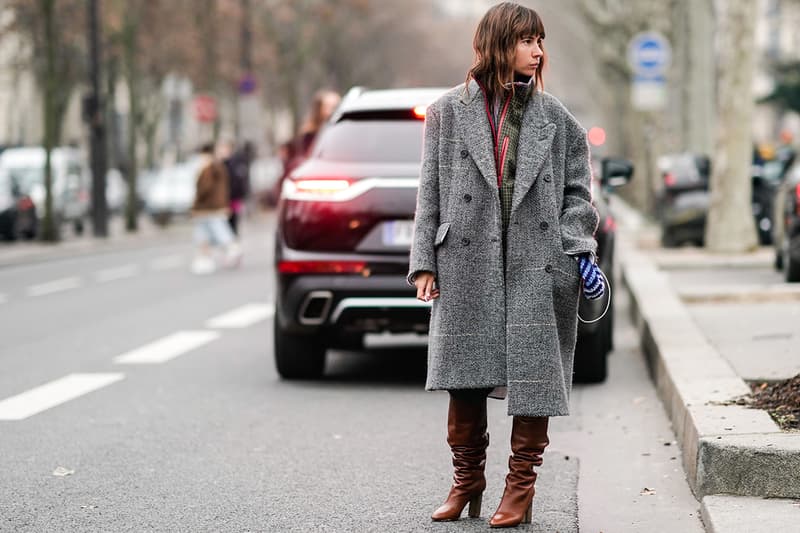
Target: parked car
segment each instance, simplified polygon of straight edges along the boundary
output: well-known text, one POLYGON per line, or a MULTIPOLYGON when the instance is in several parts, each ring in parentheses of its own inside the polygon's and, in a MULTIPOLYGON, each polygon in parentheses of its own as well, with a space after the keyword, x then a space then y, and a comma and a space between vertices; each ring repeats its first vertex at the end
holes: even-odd
MULTIPOLYGON (((319 135, 308 159, 293 171, 284 182, 278 208, 275 248, 276 290, 276 312, 273 320, 275 361, 279 374, 286 379, 318 378, 324 373, 326 350, 330 347, 361 347, 365 333, 390 332, 428 333, 431 303, 419 301, 406 281, 420 167, 425 107, 444 93, 447 89, 357 90, 350 91, 319 135)), ((612 312, 600 323, 580 326, 576 376, 592 381, 605 379, 605 357, 612 344, 612 312)), ((602 269, 612 275, 614 225, 602 194, 595 195, 603 217, 598 236, 602 269)), ((606 183, 615 175, 627 180, 631 171, 630 164, 608 161, 606 183)), ((602 310, 600 301, 580 304, 583 318, 598 316, 602 310)))
POLYGON ((33 239, 36 235, 38 225, 35 206, 29 195, 24 193, 9 171, 0 167, 0 238, 8 240, 14 240, 18 238, 33 239))
MULTIPOLYGON (((60 147, 52 150, 51 155, 52 179, 52 203, 54 215, 58 222, 72 224, 75 233, 82 234, 89 210, 90 198, 89 172, 79 150, 71 147, 60 147)), ((39 221, 44 217, 45 189, 45 150, 41 147, 8 148, 0 154, 0 169, 8 173, 18 185, 22 194, 28 195, 36 207, 36 211, 39 221)))
POLYGON ((198 157, 193 157, 184 162, 162 168, 148 189, 145 210, 160 226, 168 223, 175 217, 188 216, 194 200, 196 188, 196 181, 202 160, 198 157))
POLYGON ((787 282, 800 282, 800 162, 796 162, 786 170, 775 197, 775 205, 773 239, 776 256, 775 265, 778 270, 783 270, 787 282))
MULTIPOLYGON (((661 184, 656 193, 656 214, 662 228, 662 246, 673 247, 686 243, 702 246, 704 241, 705 226, 710 200, 709 189, 711 166, 709 157, 701 154, 682 153, 665 155, 659 158, 658 165, 661 176, 661 184)), ((751 169, 752 181, 751 208, 760 244, 772 244, 774 201, 774 197, 782 176, 782 165, 776 159, 753 165, 751 169)))

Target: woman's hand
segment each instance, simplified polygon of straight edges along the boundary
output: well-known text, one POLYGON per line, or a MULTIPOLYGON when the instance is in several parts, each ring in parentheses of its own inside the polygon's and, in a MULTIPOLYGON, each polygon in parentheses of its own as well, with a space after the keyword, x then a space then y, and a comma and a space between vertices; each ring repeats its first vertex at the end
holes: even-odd
POLYGON ((439 289, 434 288, 435 277, 432 272, 423 271, 418 273, 414 278, 414 284, 417 289, 417 299, 421 300, 426 302, 439 297, 439 289))

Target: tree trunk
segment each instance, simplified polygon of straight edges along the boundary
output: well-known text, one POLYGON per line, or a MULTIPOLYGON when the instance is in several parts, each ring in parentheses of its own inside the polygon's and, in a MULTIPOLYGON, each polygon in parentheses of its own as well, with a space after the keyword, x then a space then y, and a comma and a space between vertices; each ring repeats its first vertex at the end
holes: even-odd
POLYGON ((136 65, 136 46, 138 27, 138 20, 132 12, 134 8, 128 11, 123 31, 123 52, 125 67, 125 76, 128 87, 129 103, 128 130, 128 194, 126 208, 126 232, 136 232, 138 227, 137 162, 137 134, 139 117, 138 100, 138 75, 136 65))
POLYGON ((687 15, 686 22, 688 27, 687 40, 688 45, 686 82, 683 86, 685 98, 683 109, 684 121, 684 137, 687 149, 697 152, 710 155, 714 149, 715 98, 714 55, 714 17, 712 0, 687 0, 687 15))
POLYGON ((717 142, 710 187, 711 196, 705 235, 706 246, 710 251, 739 253, 752 250, 758 245, 751 205, 752 184, 751 179, 752 135, 751 128, 753 109, 752 83, 755 59, 754 26, 756 18, 756 3, 749 0, 718 0, 716 4, 718 16, 717 71, 718 105, 717 142))
POLYGON ((57 86, 55 57, 56 37, 54 14, 54 0, 40 0, 39 4, 44 26, 45 51, 44 86, 43 102, 44 106, 44 130, 45 166, 44 170, 45 186, 45 211, 40 235, 42 240, 53 242, 59 240, 60 235, 58 219, 53 209, 53 183, 51 159, 51 153, 56 141, 56 96, 57 86))

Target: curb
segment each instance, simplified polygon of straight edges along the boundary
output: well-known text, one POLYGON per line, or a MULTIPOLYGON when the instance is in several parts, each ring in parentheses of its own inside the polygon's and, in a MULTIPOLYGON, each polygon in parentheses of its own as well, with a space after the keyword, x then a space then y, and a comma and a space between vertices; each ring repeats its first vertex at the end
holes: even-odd
POLYGON ((800 433, 782 432, 766 412, 734 405, 726 406, 719 403, 750 392, 749 388, 728 363, 709 342, 695 323, 667 277, 649 257, 633 248, 631 235, 627 235, 633 228, 627 226, 618 233, 618 250, 622 273, 622 282, 630 297, 632 319, 640 335, 640 342, 659 395, 670 418, 678 441, 683 451, 682 458, 690 486, 699 501, 708 495, 722 494, 800 499, 800 433))
POLYGON ((701 507, 702 519, 708 533, 771 533, 787 531, 787 526, 800 523, 800 502, 735 496, 720 495, 704 497, 701 507))
POLYGON ((0 248, 0 269, 27 264, 65 259, 81 256, 92 255, 150 247, 164 246, 178 242, 191 243, 191 226, 177 225, 172 227, 153 232, 115 235, 104 239, 88 236, 78 239, 49 244, 43 243, 14 243, 0 248))

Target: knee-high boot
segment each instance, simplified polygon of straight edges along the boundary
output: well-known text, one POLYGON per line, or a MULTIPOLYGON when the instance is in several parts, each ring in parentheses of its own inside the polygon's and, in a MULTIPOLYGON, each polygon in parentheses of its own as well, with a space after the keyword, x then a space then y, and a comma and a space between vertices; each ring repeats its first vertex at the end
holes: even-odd
POLYGON ((534 468, 542 465, 542 455, 549 442, 547 435, 548 417, 526 417, 514 416, 511 437, 511 446, 512 454, 509 458, 509 470, 506 480, 506 485, 500 505, 490 521, 490 527, 513 527, 523 523, 531 523, 532 503, 535 491, 534 486, 537 476, 534 468))
POLYGON ((447 521, 458 520, 465 506, 469 504, 469 517, 479 517, 482 495, 486 485, 484 472, 489 436, 487 432, 487 416, 486 395, 463 396, 451 394, 448 415, 448 433, 447 440, 453 455, 454 481, 446 500, 432 515, 433 521, 447 521))

